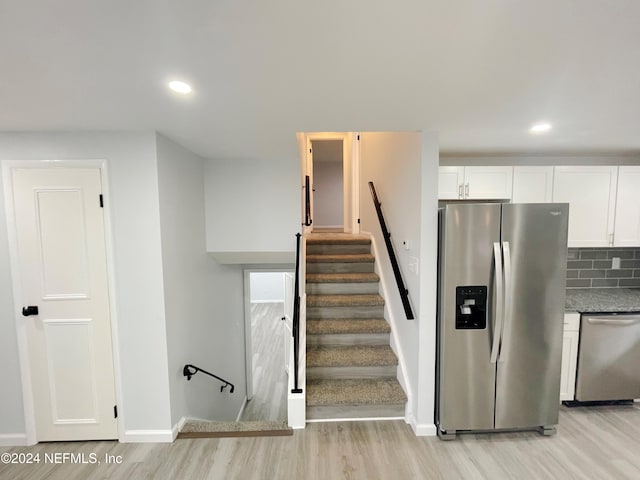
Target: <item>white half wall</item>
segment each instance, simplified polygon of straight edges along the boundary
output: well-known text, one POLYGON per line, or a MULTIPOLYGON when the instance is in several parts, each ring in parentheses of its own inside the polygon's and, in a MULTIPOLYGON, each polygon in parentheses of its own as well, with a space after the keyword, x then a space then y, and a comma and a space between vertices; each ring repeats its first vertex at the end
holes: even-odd
MULTIPOLYGON (((119 409, 124 430, 171 430, 163 288, 155 133, 8 133, 0 135, 0 160, 105 160, 108 168, 109 194, 105 199, 105 208, 111 224, 114 255, 115 300, 119 348, 118 353, 121 365, 119 390, 122 403, 119 409)), ((17 354, 15 324, 16 306, 5 298, 12 289, 7 277, 8 268, 0 270, 0 358, 13 367, 1 373, 3 384, 2 405, 0 416, 0 433, 12 434, 24 431, 24 417, 17 407, 22 406, 21 385, 17 371, 19 362, 17 354)), ((8 265, 7 236, 4 209, 0 209, 0 266, 8 265)), ((0 203, 4 194, 0 191, 0 203)), ((125 431, 120 431, 121 439, 125 431)))
POLYGON ((386 282, 386 309, 390 314, 394 339, 404 360, 406 378, 411 400, 408 406, 408 417, 414 426, 424 423, 433 428, 433 407, 430 417, 424 413, 433 402, 435 383, 435 322, 436 294, 435 290, 437 243, 437 184, 438 170, 437 139, 435 135, 416 132, 399 132, 395 133, 360 133, 360 211, 362 231, 372 233, 381 255, 375 260, 386 282), (406 318, 368 184, 370 180, 374 183, 396 254, 416 319, 410 321, 406 318))
POLYGON ((280 272, 250 272, 250 302, 255 303, 284 302, 284 273, 280 272))
POLYGON ((300 166, 296 151, 295 135, 291 135, 292 154, 282 159, 267 159, 254 161, 242 160, 207 160, 205 166, 205 180, 207 251, 215 253, 223 262, 226 256, 236 263, 290 263, 295 261, 295 233, 300 232, 300 166))
POLYGON ((171 424, 176 425, 183 417, 228 421, 234 421, 246 394, 245 389, 243 277, 241 268, 220 265, 206 253, 204 195, 204 160, 165 137, 157 134, 158 177, 166 323, 171 401, 171 424), (235 391, 231 395, 228 389, 220 393, 221 382, 200 373, 188 381, 181 373, 185 364, 194 364, 234 383, 235 391))

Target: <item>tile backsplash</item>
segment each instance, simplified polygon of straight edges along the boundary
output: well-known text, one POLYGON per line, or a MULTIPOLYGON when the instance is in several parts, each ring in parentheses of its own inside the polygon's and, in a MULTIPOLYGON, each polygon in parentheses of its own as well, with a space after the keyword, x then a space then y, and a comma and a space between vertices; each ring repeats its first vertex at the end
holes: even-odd
POLYGON ((566 288, 627 288, 640 287, 640 248, 570 248, 568 252, 566 288), (612 268, 613 258, 620 258, 620 266, 617 270, 612 268))

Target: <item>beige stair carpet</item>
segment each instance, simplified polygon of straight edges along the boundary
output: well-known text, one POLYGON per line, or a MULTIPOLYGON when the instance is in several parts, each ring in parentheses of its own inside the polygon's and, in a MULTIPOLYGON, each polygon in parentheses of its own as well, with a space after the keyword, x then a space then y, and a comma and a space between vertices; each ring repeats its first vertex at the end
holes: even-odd
POLYGON ((244 437, 263 436, 286 436, 293 435, 293 430, 284 422, 259 421, 241 422, 219 422, 197 421, 187 421, 178 435, 177 439, 196 438, 244 437))

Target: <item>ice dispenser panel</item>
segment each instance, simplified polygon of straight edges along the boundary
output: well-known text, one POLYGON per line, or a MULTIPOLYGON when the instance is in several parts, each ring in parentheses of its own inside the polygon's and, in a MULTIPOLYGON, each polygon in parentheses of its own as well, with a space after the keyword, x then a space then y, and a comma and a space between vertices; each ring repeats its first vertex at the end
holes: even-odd
POLYGON ((486 329, 487 286, 458 286, 456 289, 456 329, 486 329))

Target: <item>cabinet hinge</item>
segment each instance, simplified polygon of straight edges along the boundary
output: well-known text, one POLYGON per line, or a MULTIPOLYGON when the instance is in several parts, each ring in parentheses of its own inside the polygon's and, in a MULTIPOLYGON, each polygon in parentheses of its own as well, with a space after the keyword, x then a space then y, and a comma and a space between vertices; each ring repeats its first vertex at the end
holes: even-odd
POLYGON ((101 208, 104 208, 103 196, 101 193, 99 196, 99 204, 101 208))
POLYGON ((114 405, 114 418, 117 418, 118 416, 118 414, 117 405, 114 405))

